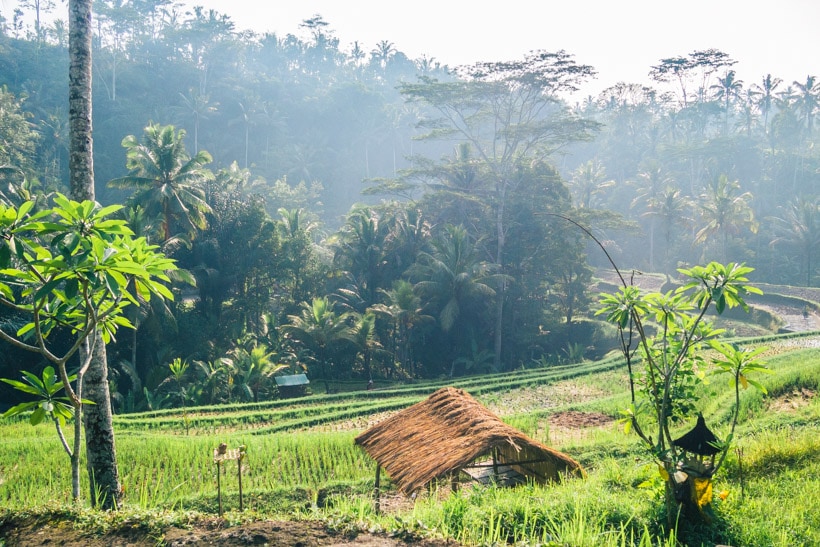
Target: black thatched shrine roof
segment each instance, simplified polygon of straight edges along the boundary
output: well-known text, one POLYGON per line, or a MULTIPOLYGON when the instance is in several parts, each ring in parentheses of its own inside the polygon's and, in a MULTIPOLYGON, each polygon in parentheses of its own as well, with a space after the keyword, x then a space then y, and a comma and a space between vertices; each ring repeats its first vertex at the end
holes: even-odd
POLYGON ((674 440, 672 444, 688 452, 703 456, 710 456, 716 454, 721 451, 714 444, 720 442, 715 435, 708 428, 702 415, 699 414, 696 424, 694 428, 679 438, 674 440))

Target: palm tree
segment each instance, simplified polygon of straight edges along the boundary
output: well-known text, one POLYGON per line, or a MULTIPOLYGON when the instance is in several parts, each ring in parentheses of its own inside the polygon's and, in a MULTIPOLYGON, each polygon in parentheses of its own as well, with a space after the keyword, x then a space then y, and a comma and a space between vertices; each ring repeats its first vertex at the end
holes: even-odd
POLYGON ((479 260, 477 252, 465 228, 461 226, 446 225, 443 233, 432 241, 433 251, 419 253, 418 261, 410 270, 411 277, 419 279, 415 286, 420 294, 427 298, 428 302, 437 306, 439 324, 444 332, 450 332, 471 304, 479 300, 493 298, 497 292, 488 284, 494 278, 491 265, 479 260))
POLYGON ((371 52, 371 60, 375 62, 383 69, 385 69, 391 57, 395 55, 397 51, 393 43, 386 40, 381 40, 371 52))
POLYGON ((753 195, 749 192, 740 192, 741 187, 738 181, 730 181, 726 175, 720 175, 709 184, 706 190, 700 197, 701 218, 704 225, 697 233, 695 237, 695 243, 704 243, 712 236, 717 235, 721 236, 723 260, 726 259, 729 235, 738 233, 744 226, 756 234, 757 226, 752 209, 749 204, 753 195))
POLYGON ((289 298, 289 303, 294 304, 301 301, 309 295, 311 283, 311 277, 308 271, 315 260, 314 247, 312 236, 313 232, 318 229, 318 223, 312 220, 306 211, 302 209, 289 209, 282 208, 278 210, 280 217, 277 226, 280 232, 282 247, 283 271, 279 273, 278 278, 281 287, 286 291, 289 298))
POLYGON ((194 369, 197 377, 198 399, 201 404, 215 404, 227 402, 229 398, 228 388, 232 380, 231 375, 231 371, 233 364, 229 358, 222 357, 211 361, 193 361, 194 369))
POLYGON ((265 385, 274 374, 288 367, 288 365, 277 364, 274 359, 277 355, 275 351, 270 351, 267 345, 257 343, 255 339, 250 338, 246 340, 239 340, 230 353, 231 360, 233 364, 232 371, 233 384, 234 390, 238 392, 241 401, 247 401, 258 402, 260 394, 265 389, 265 385))
POLYGON ((690 200, 684 196, 679 188, 669 185, 647 203, 647 210, 644 214, 658 220, 663 229, 664 239, 664 256, 663 260, 664 272, 668 276, 670 271, 675 271, 669 262, 670 252, 673 245, 674 236, 677 232, 679 226, 691 223, 690 213, 692 205, 690 200))
POLYGON ((728 70, 723 78, 718 77, 718 83, 710 87, 716 91, 715 96, 718 100, 723 100, 725 117, 724 128, 724 133, 728 133, 728 123, 731 101, 734 98, 738 98, 743 86, 743 81, 736 79, 736 72, 733 70, 728 70))
POLYGON ((342 343, 350 341, 350 329, 347 323, 347 316, 343 314, 338 314, 334 311, 334 307, 327 297, 313 298, 312 303, 302 302, 300 315, 288 315, 289 323, 280 327, 286 339, 310 351, 320 368, 327 392, 330 392, 329 381, 333 367, 333 350, 342 343))
POLYGON ((793 84, 797 88, 796 105, 798 109, 802 113, 808 135, 812 134, 814 115, 820 103, 820 83, 815 75, 806 77, 806 82, 801 84, 800 82, 794 80, 793 84))
POLYGON ((371 308, 373 312, 388 319, 392 325, 392 352, 395 360, 403 370, 407 371, 411 377, 415 376, 413 350, 413 341, 416 328, 424 324, 436 321, 432 316, 424 314, 421 300, 412 283, 406 280, 401 279, 396 281, 390 290, 381 291, 386 302, 375 305, 371 308))
POLYGON ((121 143, 126 149, 126 167, 132 171, 129 175, 112 180, 108 183, 110 187, 136 189, 136 194, 131 198, 134 202, 143 206, 148 214, 161 217, 163 241, 169 240, 173 234, 172 229, 178 225, 186 232, 192 234, 206 227, 206 213, 211 211, 206 201, 202 185, 214 176, 205 166, 213 160, 207 151, 199 151, 192 158, 188 155, 184 143, 185 131, 181 129, 177 132, 172 125, 150 124, 145 128, 143 142, 139 142, 135 136, 129 134, 121 143))
POLYGON ((605 190, 615 185, 615 180, 607 180, 605 168, 599 160, 594 159, 588 161, 577 168, 572 174, 570 183, 570 187, 577 202, 579 207, 588 209, 594 205, 593 197, 604 193, 605 190))
POLYGON ((649 227, 649 267, 651 271, 655 271, 655 237, 656 217, 651 210, 653 205, 665 188, 673 184, 672 178, 665 173, 659 164, 653 162, 645 167, 642 171, 638 173, 638 182, 636 185, 636 196, 631 203, 632 208, 641 206, 644 210, 641 216, 648 217, 650 222, 649 227))
POLYGON ((783 211, 781 217, 771 217, 776 235, 771 242, 771 246, 783 244, 793 249, 805 266, 806 276, 805 280, 806 286, 811 286, 815 267, 815 256, 820 248, 820 197, 801 197, 791 200, 787 206, 779 208, 783 211))
POLYGON ((768 134, 769 130, 768 123, 768 117, 774 105, 775 99, 775 90, 783 81, 779 78, 774 78, 771 74, 767 74, 762 80, 760 85, 756 84, 752 84, 752 93, 756 100, 756 105, 763 114, 764 118, 764 133, 768 134))
POLYGON ((382 345, 378 339, 376 332, 376 314, 372 311, 368 311, 363 314, 357 314, 356 320, 351 331, 351 339, 361 355, 364 372, 368 379, 372 381, 372 368, 371 363, 374 352, 378 352, 382 350, 382 345))
POLYGON ((426 247, 429 241, 431 228, 430 224, 423 215, 421 210, 414 205, 399 205, 397 209, 385 216, 387 220, 382 220, 389 226, 389 232, 386 237, 385 246, 385 255, 389 269, 388 276, 392 279, 398 279, 414 263, 419 252, 426 247))
POLYGON ((356 280, 363 303, 367 306, 374 304, 377 298, 377 291, 382 288, 387 262, 385 256, 385 243, 388 233, 388 227, 375 212, 368 208, 361 208, 352 212, 347 218, 346 222, 335 239, 335 246, 334 262, 349 274, 350 278, 356 280))
POLYGON ((194 153, 199 153, 198 139, 200 124, 201 121, 207 118, 210 113, 215 112, 219 104, 210 104, 210 97, 206 94, 200 93, 194 89, 189 89, 188 94, 179 93, 183 105, 178 108, 181 112, 192 116, 194 125, 194 153))

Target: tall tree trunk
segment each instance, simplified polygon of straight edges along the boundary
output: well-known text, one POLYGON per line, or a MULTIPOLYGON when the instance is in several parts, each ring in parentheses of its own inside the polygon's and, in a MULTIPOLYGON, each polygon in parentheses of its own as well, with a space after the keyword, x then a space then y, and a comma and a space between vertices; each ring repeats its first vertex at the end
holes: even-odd
POLYGON ((85 398, 95 403, 91 405, 85 405, 83 414, 86 437, 86 454, 92 505, 107 509, 117 509, 120 499, 120 486, 117 463, 108 377, 106 346, 97 331, 93 356, 84 380, 85 398))
MULTIPOLYGON (((493 365, 496 371, 501 370, 502 345, 503 336, 504 314, 504 302, 506 287, 506 280, 503 275, 499 277, 496 294, 494 345, 494 356, 493 365)), ((504 222, 505 206, 507 187, 506 183, 500 183, 497 192, 498 204, 496 214, 497 246, 496 261, 499 273, 503 274, 504 269, 503 264, 503 258, 506 236, 504 228, 504 222)))
POLYGON ((69 32, 69 52, 70 56, 69 79, 69 122, 70 140, 69 161, 71 197, 76 200, 95 199, 93 166, 91 69, 92 65, 91 44, 91 0, 69 0, 70 23, 69 32))
MULTIPOLYGON (((92 63, 91 0, 69 0, 69 53, 70 57, 69 78, 70 181, 71 197, 76 200, 95 200, 93 160, 92 117, 92 63)), ((119 502, 120 488, 116 458, 107 371, 105 346, 98 331, 95 343, 90 345, 94 354, 84 380, 85 397, 95 404, 85 407, 84 417, 87 463, 89 472, 92 504, 99 504, 105 509, 116 508, 119 502)), ((85 352, 81 352, 81 359, 85 359, 85 352)))

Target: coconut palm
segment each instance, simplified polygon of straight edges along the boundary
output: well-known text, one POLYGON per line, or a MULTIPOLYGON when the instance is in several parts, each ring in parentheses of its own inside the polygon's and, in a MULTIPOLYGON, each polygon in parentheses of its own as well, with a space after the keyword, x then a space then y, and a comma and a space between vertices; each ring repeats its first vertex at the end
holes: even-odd
POLYGON ((310 303, 302 302, 299 315, 289 315, 287 324, 279 327, 285 338, 294 344, 310 351, 314 360, 320 368, 326 390, 330 392, 329 381, 333 367, 333 350, 342 344, 350 342, 350 329, 347 322, 347 316, 343 314, 337 314, 331 301, 326 297, 312 299, 310 303))
POLYGON ((396 363, 409 373, 411 377, 415 374, 414 368, 413 343, 414 333, 419 326, 436 321, 432 316, 424 314, 421 299, 415 290, 413 284, 405 280, 397 280, 394 284, 392 289, 381 291, 385 301, 372 307, 372 311, 390 321, 391 325, 392 351, 396 363))
POLYGON ((706 190, 700 197, 701 218, 703 225, 695 237, 695 243, 704 243, 711 237, 716 235, 720 236, 722 245, 722 255, 725 259, 727 251, 729 235, 739 233, 742 228, 747 228, 755 234, 758 229, 750 203, 753 195, 749 192, 740 192, 741 187, 738 181, 732 181, 725 175, 721 175, 709 184, 706 190))
POLYGON ((209 114, 215 112, 218 106, 216 103, 211 103, 209 95, 201 93, 197 90, 190 88, 187 94, 179 93, 182 104, 177 109, 182 114, 189 115, 193 118, 194 130, 194 153, 199 153, 199 141, 198 137, 201 120, 207 119, 209 114))
POLYGON ((781 207, 782 213, 779 217, 770 218, 776 234, 770 245, 784 245, 792 249, 800 258, 805 267, 805 282, 807 286, 812 286, 813 276, 815 268, 815 257, 820 247, 820 197, 799 197, 789 202, 785 207, 781 207))
POLYGON ((206 227, 206 213, 210 212, 202 185, 214 176, 205 166, 213 160, 207 151, 199 151, 191 158, 184 146, 185 130, 176 131, 172 125, 149 124, 145 129, 142 143, 133 135, 126 136, 121 143, 126 149, 126 167, 131 170, 129 175, 111 180, 108 184, 112 187, 137 190, 131 200, 144 207, 147 213, 162 218, 162 241, 168 241, 174 233, 173 229, 178 227, 191 234, 206 227))
POLYGON ((768 123, 768 117, 775 102, 775 90, 783 81, 779 78, 774 78, 771 74, 767 74, 762 80, 760 85, 756 84, 752 84, 752 94, 755 98, 756 105, 764 117, 764 133, 768 134, 769 130, 768 123))
POLYGON ((736 72, 728 69, 723 78, 718 77, 718 83, 711 86, 711 89, 715 90, 715 99, 723 101, 724 111, 725 116, 724 121, 724 132, 728 132, 728 122, 731 104, 732 99, 738 99, 743 86, 743 81, 736 78, 736 72))
POLYGON ((397 51, 392 42, 385 40, 381 40, 371 52, 371 62, 378 65, 382 69, 386 68, 389 61, 397 52, 397 51))
POLYGON ((241 401, 247 401, 259 402, 259 397, 274 374, 288 367, 288 365, 276 363, 277 352, 270 351, 267 345, 258 343, 253 339, 237 341, 236 347, 229 352, 232 365, 233 390, 237 392, 241 401))
POLYGON ((664 255, 663 259, 664 273, 668 274, 674 270, 670 263, 670 252, 674 242, 674 238, 680 227, 690 224, 692 220, 690 214, 692 206, 691 200, 684 196, 679 188, 669 185, 647 203, 647 209, 644 214, 658 221, 662 229, 664 237, 664 255))
POLYGON ((377 292, 382 286, 384 279, 387 262, 385 255, 385 241, 389 231, 388 227, 375 212, 368 208, 364 208, 353 211, 347 218, 346 222, 335 239, 335 246, 334 262, 345 271, 349 273, 351 278, 356 280, 360 294, 366 306, 376 303, 377 292))
POLYGON ((373 311, 369 311, 363 314, 357 314, 356 320, 351 330, 351 339, 362 359, 362 363, 365 375, 372 381, 372 359, 375 352, 383 352, 383 347, 378 338, 376 331, 376 316, 373 311))
POLYGON ((419 253, 418 262, 410 269, 411 277, 419 280, 416 284, 416 288, 438 311, 438 320, 443 331, 447 332, 451 331, 468 307, 480 300, 490 299, 495 296, 495 291, 489 284, 494 278, 491 265, 479 260, 477 251, 464 227, 460 226, 446 225, 443 233, 432 241, 433 251, 419 253))
MULTIPOLYGON (((92 0, 69 0, 69 86, 68 90, 69 118, 69 182, 71 198, 76 201, 95 200, 95 187, 93 163, 92 106, 92 0)), ((92 342, 80 351, 80 359, 89 363, 83 382, 84 397, 93 403, 85 407, 86 454, 92 505, 108 510, 118 508, 121 496, 121 491, 117 461, 109 385, 106 347, 99 329, 89 337, 92 342)), ((75 429, 75 458, 72 462, 72 494, 76 501, 79 491, 79 430, 75 429)))
POLYGON ((641 207, 644 211, 641 215, 649 218, 649 266, 651 271, 655 271, 655 240, 656 216, 652 209, 664 189, 673 184, 672 178, 664 172, 660 165, 653 162, 645 167, 638 175, 638 180, 636 186, 636 196, 631 203, 632 208, 641 207))
POLYGON ((570 187, 573 194, 579 207, 588 209, 595 204, 593 198, 604 193, 606 189, 615 186, 615 180, 607 180, 605 168, 599 160, 595 159, 588 161, 577 168, 572 174, 570 182, 570 187))
POLYGON ((811 135, 813 128, 813 121, 815 113, 820 105, 820 82, 817 77, 809 75, 804 84, 794 80, 793 84, 796 88, 796 105, 798 109, 802 114, 806 129, 808 134, 811 135))

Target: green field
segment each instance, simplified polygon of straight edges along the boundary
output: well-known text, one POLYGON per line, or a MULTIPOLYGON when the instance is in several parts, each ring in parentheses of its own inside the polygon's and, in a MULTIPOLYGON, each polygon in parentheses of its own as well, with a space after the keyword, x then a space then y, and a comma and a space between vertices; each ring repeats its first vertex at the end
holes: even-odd
MULTIPOLYGON (((635 438, 624 434, 614 419, 627 404, 626 381, 619 359, 527 370, 448 382, 418 383, 371 391, 359 391, 253 404, 188 409, 189 435, 179 410, 116 416, 118 461, 126 499, 122 513, 161 532, 161 525, 217 513, 217 495, 213 450, 223 441, 233 448, 245 444, 248 454, 242 477, 246 512, 239 516, 235 461, 226 464, 223 499, 230 522, 256 518, 319 519, 331 526, 456 539, 466 544, 658 545, 675 544, 661 526, 661 495, 649 457, 641 452, 635 438), (387 511, 375 515, 370 497, 374 479, 374 462, 352 442, 357 433, 390 413, 419 401, 443 385, 461 386, 508 422, 527 434, 574 457, 587 469, 588 477, 548 487, 528 486, 515 489, 466 488, 457 494, 431 489, 412 502, 387 489, 387 511), (592 427, 567 426, 554 419, 572 410, 578 415, 610 416, 613 421, 592 427)), ((776 373, 761 379, 769 391, 767 397, 753 390, 744 393, 736 447, 714 485, 726 498, 716 497, 714 523, 680 531, 678 540, 692 545, 820 545, 820 404, 816 395, 820 382, 820 336, 813 334, 755 340, 769 347, 768 365, 776 373)), ((70 469, 52 425, 31 426, 25 421, 0 422, 0 520, 22 514, 61 514, 68 509, 88 516, 89 510, 69 509, 70 469)), ((704 397, 697 406, 720 437, 728 430, 730 391, 717 382, 704 386, 704 397)), ((101 517, 78 519, 83 526, 105 526, 101 517)))

